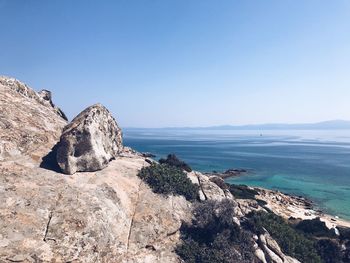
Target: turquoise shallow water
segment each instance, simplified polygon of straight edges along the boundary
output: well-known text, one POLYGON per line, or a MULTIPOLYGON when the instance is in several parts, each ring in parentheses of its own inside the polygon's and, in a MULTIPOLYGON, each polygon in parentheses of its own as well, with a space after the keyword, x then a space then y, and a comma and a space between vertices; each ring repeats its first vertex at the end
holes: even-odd
POLYGON ((124 129, 124 144, 140 151, 155 153, 158 159, 170 153, 174 153, 187 162, 195 169, 203 172, 216 170, 221 171, 231 168, 244 168, 249 170, 249 174, 241 177, 228 179, 227 182, 244 184, 280 190, 287 193, 306 196, 315 202, 319 208, 329 213, 350 220, 350 130, 333 131, 329 130, 299 131, 295 130, 287 131, 219 131, 197 130, 178 130, 124 129))

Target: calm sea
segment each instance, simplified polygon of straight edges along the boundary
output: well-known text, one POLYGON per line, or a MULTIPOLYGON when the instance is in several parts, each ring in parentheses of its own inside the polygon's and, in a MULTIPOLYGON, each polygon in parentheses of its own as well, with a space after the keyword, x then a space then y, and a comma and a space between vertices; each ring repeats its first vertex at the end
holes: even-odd
POLYGON ((204 172, 213 171, 224 171, 230 168, 244 168, 250 171, 248 175, 233 179, 228 179, 227 182, 262 187, 279 190, 287 193, 305 196, 314 201, 320 209, 343 218, 350 219, 350 130, 318 130, 302 131, 298 130, 244 131, 175 130, 167 129, 157 130, 147 129, 124 129, 124 144, 142 152, 151 152, 159 158, 165 156, 169 153, 174 153, 189 164, 194 169, 204 172))

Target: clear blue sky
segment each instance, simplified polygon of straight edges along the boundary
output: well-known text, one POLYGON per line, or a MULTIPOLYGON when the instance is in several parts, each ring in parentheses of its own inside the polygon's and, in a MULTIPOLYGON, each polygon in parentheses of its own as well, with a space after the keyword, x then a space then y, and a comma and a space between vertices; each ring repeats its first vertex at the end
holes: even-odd
POLYGON ((243 124, 277 122, 314 122, 332 119, 350 119, 350 1, 344 0, 277 0, 273 1, 251 0, 219 0, 134 0, 97 1, 59 0, 0 0, 0 74, 16 77, 38 90, 44 88, 53 91, 55 102, 72 118, 87 106, 99 102, 107 106, 113 113, 122 127, 203 126, 225 124, 243 124))

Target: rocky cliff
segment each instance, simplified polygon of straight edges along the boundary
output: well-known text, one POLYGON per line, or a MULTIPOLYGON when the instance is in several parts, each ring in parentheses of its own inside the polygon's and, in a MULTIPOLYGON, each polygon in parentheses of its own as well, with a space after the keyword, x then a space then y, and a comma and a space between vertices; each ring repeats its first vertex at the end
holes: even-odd
MULTIPOLYGON (((180 257, 175 252, 175 248, 180 242, 180 230, 182 223, 191 221, 193 204, 181 196, 167 196, 156 194, 137 175, 141 168, 149 166, 149 160, 131 149, 121 146, 121 132, 116 124, 107 113, 96 112, 105 109, 100 106, 84 111, 69 125, 60 109, 54 106, 48 92, 37 93, 24 84, 16 80, 3 77, 0 82, 0 262, 181 262, 180 257), (83 172, 67 175, 48 169, 41 168, 43 160, 58 143, 70 144, 68 156, 74 156, 79 140, 86 143, 84 135, 89 136, 88 149, 80 152, 79 158, 87 152, 91 160, 91 140, 98 145, 104 163, 96 169, 75 169, 83 172), (88 122, 95 129, 75 129, 88 122), (112 135, 101 139, 105 133, 112 135)), ((239 226, 247 213, 263 209, 255 200, 236 200, 228 190, 219 186, 219 181, 195 171, 186 173, 190 180, 199 186, 199 197, 201 201, 230 199, 235 212, 235 217, 231 219, 239 226)), ((267 232, 254 236, 253 243, 257 262, 300 262, 283 254, 278 244, 267 232)))
POLYGON ((0 77, 0 161, 27 157, 39 162, 41 157, 48 153, 59 138, 63 129, 67 122, 62 111, 53 104, 48 92, 43 92, 37 93, 26 85, 16 79, 4 77, 0 77))

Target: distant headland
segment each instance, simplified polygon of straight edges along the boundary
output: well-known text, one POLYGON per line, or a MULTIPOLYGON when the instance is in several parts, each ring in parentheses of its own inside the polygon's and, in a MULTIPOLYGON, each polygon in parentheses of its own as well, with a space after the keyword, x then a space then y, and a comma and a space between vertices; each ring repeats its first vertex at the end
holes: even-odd
POLYGON ((223 125, 200 127, 171 127, 151 128, 131 127, 127 127, 124 129, 162 129, 185 130, 343 130, 350 129, 350 121, 344 120, 330 120, 328 121, 319 122, 313 123, 297 123, 293 124, 281 123, 252 124, 244 125, 223 125))

